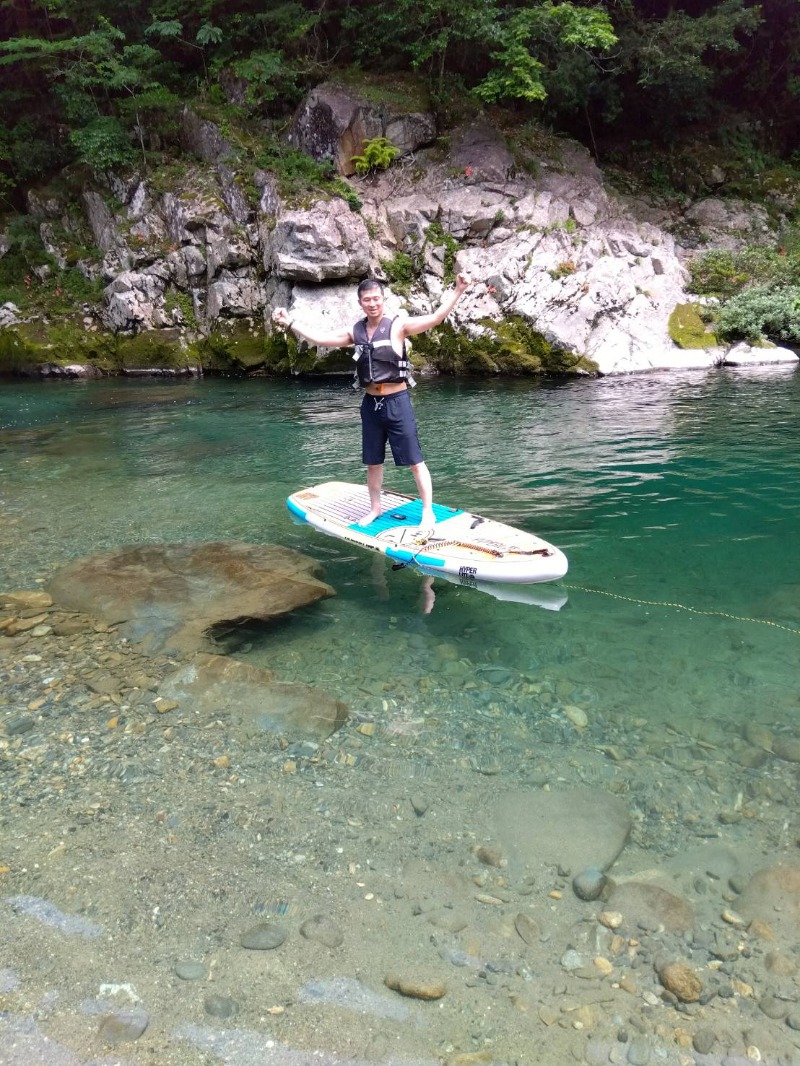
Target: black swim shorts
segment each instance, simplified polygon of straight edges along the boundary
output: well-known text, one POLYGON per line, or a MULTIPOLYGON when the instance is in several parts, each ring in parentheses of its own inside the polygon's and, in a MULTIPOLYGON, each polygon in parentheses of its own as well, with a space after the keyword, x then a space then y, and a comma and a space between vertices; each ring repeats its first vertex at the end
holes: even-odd
POLYGON ((383 396, 375 396, 366 392, 361 403, 362 437, 362 462, 367 465, 379 465, 384 463, 386 442, 389 442, 396 466, 414 466, 424 461, 418 437, 416 421, 408 389, 383 396))

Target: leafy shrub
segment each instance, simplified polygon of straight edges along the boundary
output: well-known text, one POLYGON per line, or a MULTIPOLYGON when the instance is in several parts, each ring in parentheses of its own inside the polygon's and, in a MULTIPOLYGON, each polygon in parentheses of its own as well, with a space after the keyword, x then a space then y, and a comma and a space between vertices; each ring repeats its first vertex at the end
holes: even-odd
POLYGON ((81 129, 70 132, 70 139, 78 151, 81 161, 85 163, 96 173, 101 174, 109 170, 131 164, 135 157, 127 133, 117 119, 109 116, 100 116, 81 129))
POLYGON ((403 252, 396 252, 391 259, 381 261, 381 265, 388 280, 392 283, 394 288, 403 295, 407 295, 410 286, 417 277, 419 272, 412 257, 403 252))
POLYGON ((717 319, 717 331, 729 339, 742 338, 752 342, 767 339, 800 344, 800 286, 775 287, 768 285, 754 285, 730 298, 722 308, 717 319))
POLYGON ((690 264, 691 290, 699 294, 727 297, 740 292, 749 285, 760 284, 775 286, 796 284, 800 283, 800 255, 787 250, 753 246, 736 251, 724 250, 709 251, 694 258, 690 264))
POLYGON ((356 155, 351 158, 357 173, 362 176, 374 171, 387 169, 399 153, 398 149, 391 141, 384 137, 376 137, 362 142, 363 146, 363 151, 361 155, 356 155))

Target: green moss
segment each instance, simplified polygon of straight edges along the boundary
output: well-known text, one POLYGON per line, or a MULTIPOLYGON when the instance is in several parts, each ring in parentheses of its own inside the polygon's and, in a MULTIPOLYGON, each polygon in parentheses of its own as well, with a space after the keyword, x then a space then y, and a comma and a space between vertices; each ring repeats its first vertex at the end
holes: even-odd
POLYGON ((143 369, 152 367, 167 368, 184 368, 192 362, 187 356, 187 350, 181 345, 181 332, 177 329, 167 329, 142 332, 132 336, 118 335, 115 339, 115 350, 114 355, 116 366, 120 369, 143 369))
POLYGON ((64 366, 70 364, 94 365, 106 369, 113 369, 116 365, 116 340, 109 334, 88 332, 80 319, 72 318, 52 324, 39 321, 26 323, 0 331, 0 373, 18 373, 24 369, 49 364, 64 366))
POLYGON ((521 317, 513 316, 500 322, 485 318, 479 322, 487 332, 482 337, 474 338, 457 332, 450 323, 445 323, 436 330, 414 338, 415 363, 421 356, 443 374, 492 374, 519 375, 597 373, 597 365, 587 358, 554 347, 521 317))
POLYGON ((165 297, 164 307, 165 311, 169 314, 176 310, 180 311, 182 323, 190 329, 197 329, 197 324, 192 297, 188 293, 173 288, 165 297))
POLYGON ((336 81, 360 96, 364 100, 381 108, 387 108, 404 113, 429 110, 431 106, 430 97, 423 78, 412 74, 394 71, 384 76, 366 72, 357 67, 352 67, 337 74, 336 81))
POLYGON ((668 332, 674 343, 683 349, 705 349, 718 346, 719 342, 715 334, 707 331, 706 326, 701 316, 701 305, 691 303, 677 305, 670 316, 668 324, 668 332))

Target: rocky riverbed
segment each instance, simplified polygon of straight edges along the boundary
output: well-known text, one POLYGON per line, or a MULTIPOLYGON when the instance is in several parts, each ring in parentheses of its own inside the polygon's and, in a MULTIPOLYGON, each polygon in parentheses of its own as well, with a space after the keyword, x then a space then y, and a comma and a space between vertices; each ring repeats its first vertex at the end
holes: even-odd
POLYGON ((402 693, 382 685, 354 686, 337 730, 314 739, 274 723, 258 729, 234 707, 175 693, 175 677, 197 660, 132 640, 114 623, 61 607, 42 591, 0 595, 0 1058, 4 1066, 175 1066, 334 1063, 571 1063, 692 1064, 800 1061, 800 886, 796 794, 800 739, 787 721, 758 717, 737 728, 699 717, 689 725, 647 721, 624 711, 602 715, 565 677, 478 674, 445 701, 440 683, 457 661, 457 649, 437 648, 441 668, 402 693))

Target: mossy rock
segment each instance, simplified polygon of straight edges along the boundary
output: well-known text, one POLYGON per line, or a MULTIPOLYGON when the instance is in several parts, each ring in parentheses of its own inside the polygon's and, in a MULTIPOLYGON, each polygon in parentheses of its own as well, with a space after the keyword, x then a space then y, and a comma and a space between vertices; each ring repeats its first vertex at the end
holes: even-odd
POLYGON ((62 366, 73 364, 92 365, 104 369, 112 369, 117 366, 115 338, 111 334, 88 332, 80 320, 68 319, 52 323, 37 321, 17 325, 0 331, 0 373, 15 374, 47 364, 62 366))
POLYGON ((245 376, 262 373, 280 375, 344 373, 352 370, 351 352, 345 349, 329 353, 324 359, 318 358, 314 347, 299 345, 293 335, 287 336, 280 332, 265 334, 260 327, 254 329, 243 322, 227 326, 220 326, 192 347, 197 359, 206 369, 223 373, 245 376))
POLYGON ((182 342, 182 334, 180 329, 170 329, 146 331, 133 335, 118 335, 115 339, 114 361, 117 369, 174 368, 183 368, 192 363, 182 342))
POLYGON ((587 358, 555 347, 540 333, 535 330, 519 315, 498 322, 492 319, 482 319, 479 324, 487 331, 477 339, 456 331, 450 323, 445 323, 436 330, 414 338, 413 358, 416 364, 421 356, 441 373, 454 375, 462 374, 525 376, 545 374, 570 375, 582 373, 589 374, 597 373, 597 365, 587 358))
POLYGON ((668 324, 668 331, 671 338, 676 345, 683 349, 707 349, 719 346, 719 340, 713 332, 709 332, 700 314, 701 306, 695 303, 677 304, 670 317, 668 324))

